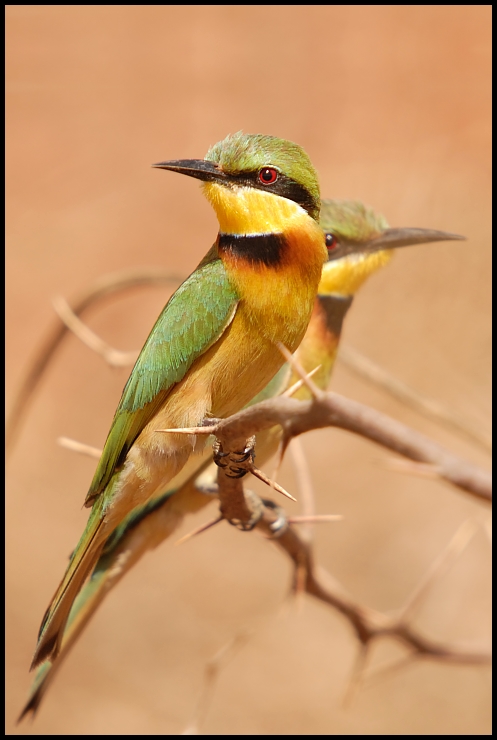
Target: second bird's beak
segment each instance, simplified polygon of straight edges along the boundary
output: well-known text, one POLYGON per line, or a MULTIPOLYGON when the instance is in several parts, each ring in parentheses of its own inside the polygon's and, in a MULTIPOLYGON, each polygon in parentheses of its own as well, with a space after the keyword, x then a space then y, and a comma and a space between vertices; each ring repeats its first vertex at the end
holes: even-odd
POLYGON ((158 168, 169 170, 190 176, 208 182, 223 180, 226 178, 226 174, 220 169, 218 165, 212 162, 205 160, 172 160, 154 164, 151 166, 158 168))
POLYGON ((429 229, 413 228, 387 228, 377 237, 364 244, 360 250, 369 253, 385 250, 426 243, 449 240, 465 240, 466 237, 453 233, 429 229))

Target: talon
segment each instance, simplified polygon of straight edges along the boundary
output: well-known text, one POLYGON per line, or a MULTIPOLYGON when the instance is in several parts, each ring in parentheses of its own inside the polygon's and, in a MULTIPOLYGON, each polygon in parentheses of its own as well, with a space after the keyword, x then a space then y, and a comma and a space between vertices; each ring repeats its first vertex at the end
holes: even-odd
POLYGON ((231 455, 234 462, 240 463, 245 462, 251 458, 252 460, 256 457, 252 448, 243 452, 236 452, 231 455), (238 456, 239 457, 235 457, 235 455, 238 456))
POLYGON ((223 469, 228 467, 229 462, 221 462, 221 461, 214 458, 214 461, 217 466, 223 469))
POLYGON ((227 522, 241 531, 252 531, 259 521, 261 517, 260 512, 254 516, 248 521, 244 522, 238 519, 228 519, 227 522))
POLYGON ((215 457, 221 458, 228 457, 229 457, 230 453, 228 452, 224 452, 218 451, 215 453, 215 457))
POLYGON ((229 470, 232 474, 230 475, 228 472, 224 474, 228 477, 236 479, 244 477, 248 471, 242 468, 236 467, 231 467, 230 465, 229 470))
POLYGON ((286 514, 284 510, 272 501, 267 499, 262 499, 262 503, 268 508, 272 509, 276 513, 278 514, 278 518, 268 526, 272 533, 270 538, 277 538, 284 534, 288 526, 288 522, 286 514))
POLYGON ((227 461, 223 463, 221 459, 229 457, 229 453, 223 452, 221 450, 220 444, 217 448, 217 450, 215 446, 214 449, 213 460, 217 466, 223 468, 227 467, 229 463, 227 461))
POLYGON ((287 518, 285 514, 281 513, 278 517, 278 519, 269 525, 269 529, 271 530, 273 538, 278 538, 286 531, 288 524, 287 518))

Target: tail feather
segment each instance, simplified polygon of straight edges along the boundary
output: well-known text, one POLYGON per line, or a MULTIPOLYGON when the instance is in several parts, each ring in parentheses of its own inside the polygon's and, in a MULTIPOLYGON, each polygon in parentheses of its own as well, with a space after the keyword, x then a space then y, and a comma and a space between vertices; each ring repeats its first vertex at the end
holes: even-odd
POLYGON ((71 609, 67 624, 64 629, 60 652, 54 663, 47 659, 38 667, 30 691, 28 699, 16 723, 21 722, 24 717, 31 713, 34 717, 48 688, 52 682, 58 670, 82 631, 104 597, 106 592, 105 586, 108 575, 108 570, 103 570, 93 575, 91 580, 79 593, 71 609))
POLYGON ((59 652, 62 640, 64 629, 74 601, 86 578, 90 573, 98 559, 106 539, 102 534, 102 524, 101 507, 97 504, 92 511, 87 527, 72 557, 63 579, 56 592, 44 616, 40 630, 38 642, 32 662, 31 669, 36 667, 45 660, 54 660, 59 652))
POLYGON ((18 725, 27 715, 31 713, 31 718, 33 719, 37 711, 43 697, 53 677, 52 672, 52 664, 48 660, 38 667, 36 675, 28 700, 22 710, 17 720, 18 725))
MULTIPOLYGON (((200 472, 213 465, 208 458, 182 486, 178 491, 171 490, 132 512, 105 542, 103 550, 93 572, 90 580, 82 587, 73 604, 64 630, 59 655, 53 662, 47 660, 38 666, 27 700, 17 721, 18 723, 29 714, 34 717, 49 687, 67 655, 106 595, 141 557, 148 550, 156 546, 174 532, 183 520, 183 514, 196 512, 210 502, 209 496, 199 493, 195 486, 195 481, 200 472), (171 513, 170 517, 164 517, 164 506, 171 506, 171 513), (160 515, 158 519, 154 518, 156 514, 160 515)), ((50 615, 50 608, 46 616, 50 615)))

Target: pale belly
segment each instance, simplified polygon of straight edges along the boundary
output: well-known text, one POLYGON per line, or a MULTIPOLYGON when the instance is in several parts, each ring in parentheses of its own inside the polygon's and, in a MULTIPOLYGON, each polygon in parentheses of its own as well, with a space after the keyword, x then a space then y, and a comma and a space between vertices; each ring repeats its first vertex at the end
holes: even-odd
MULTIPOLYGON (((238 411, 266 386, 285 361, 274 342, 256 330, 244 311, 239 309, 232 323, 220 339, 200 358, 194 363, 184 379, 173 388, 164 405, 143 430, 129 451, 124 467, 115 479, 105 508, 106 530, 115 527, 131 510, 164 492, 174 477, 180 485, 199 464, 206 437, 168 433, 157 430, 197 426, 208 416, 224 418, 238 411), (179 473, 188 461, 184 475, 179 473)), ((295 349, 306 326, 299 333, 296 328, 281 327, 281 333, 290 351, 295 349)))

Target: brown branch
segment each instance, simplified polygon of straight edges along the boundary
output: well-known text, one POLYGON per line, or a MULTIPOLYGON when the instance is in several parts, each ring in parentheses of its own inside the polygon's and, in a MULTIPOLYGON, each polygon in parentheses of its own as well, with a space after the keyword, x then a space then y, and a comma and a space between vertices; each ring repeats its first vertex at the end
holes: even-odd
POLYGON ((61 296, 56 296, 53 300, 53 305, 56 312, 67 328, 91 350, 102 357, 111 367, 127 367, 132 366, 138 357, 139 351, 122 351, 115 349, 94 332, 83 322, 79 318, 72 310, 66 300, 61 296))
MULTIPOLYGON (((399 641, 410 650, 410 658, 430 658, 452 663, 469 664, 486 664, 490 662, 490 650, 475 650, 455 644, 440 643, 420 635, 410 624, 413 613, 448 562, 462 551, 475 526, 464 525, 442 556, 433 564, 428 573, 395 617, 378 612, 358 602, 329 574, 314 563, 312 547, 290 523, 300 517, 287 518, 280 507, 243 489, 242 478, 231 478, 220 468, 218 477, 221 517, 210 524, 225 518, 240 529, 256 528, 287 554, 294 566, 293 592, 306 592, 338 611, 349 621, 360 643, 361 649, 355 684, 359 683, 370 645, 379 638, 391 638, 399 641)), ((252 435, 275 424, 282 424, 286 440, 313 429, 334 426, 359 434, 413 461, 412 470, 440 478, 480 498, 491 501, 491 478, 489 474, 446 450, 438 444, 400 423, 368 407, 337 395, 316 390, 313 401, 303 402, 286 397, 271 399, 218 422, 207 431, 217 436, 226 454, 240 455, 252 435)), ((76 318, 97 301, 114 292, 137 286, 179 281, 158 269, 110 276, 100 281, 80 298, 72 310, 59 304, 68 327, 109 362, 109 352, 116 352, 76 318)), ((11 444, 23 414, 45 369, 67 332, 67 325, 58 325, 46 339, 14 403, 7 429, 7 444, 11 444)), ((206 691, 210 695, 217 674, 224 663, 224 653, 234 652, 230 644, 207 668, 206 691)), ((82 453, 96 456, 100 451, 78 443, 63 444, 82 453)), ((203 696, 198 703, 199 724, 206 711, 210 696, 203 696)), ((306 513, 300 520, 332 520, 332 515, 315 516, 306 513)), ((315 385, 307 378, 300 381, 315 391, 315 385)), ((247 472, 258 472, 247 462, 247 472)), ((235 457, 234 464, 241 467, 245 465, 235 457)), ((240 639, 235 638, 233 649, 240 639)))
MULTIPOLYGON (((12 406, 7 418, 6 431, 6 446, 8 453, 12 450, 27 409, 46 369, 68 332, 67 326, 58 320, 47 333, 35 353, 29 365, 25 376, 14 398, 12 406)), ((146 268, 138 269, 128 270, 102 277, 71 302, 72 311, 77 316, 81 317, 91 307, 109 295, 136 287, 152 285, 177 284, 184 279, 159 268, 146 268)))
MULTIPOLYGON (((444 552, 431 567, 425 577, 396 617, 389 616, 360 604, 331 576, 321 568, 315 566, 312 548, 287 521, 281 526, 282 509, 271 501, 259 499, 253 492, 244 492, 242 478, 233 479, 227 475, 227 467, 218 470, 218 484, 221 514, 228 519, 237 519, 236 525, 243 529, 253 528, 255 516, 259 517, 255 527, 287 554, 293 562, 295 571, 294 588, 297 573, 303 570, 305 574, 305 592, 328 604, 345 616, 352 625, 361 644, 367 647, 372 640, 381 637, 391 637, 403 643, 414 653, 420 656, 427 656, 454 663, 489 663, 491 652, 469 650, 461 646, 441 643, 422 636, 409 625, 409 619, 415 607, 426 594, 435 577, 445 571, 450 561, 463 550, 475 530, 473 522, 466 522, 455 535, 444 552)), ((233 438, 233 443, 224 430, 222 446, 225 453, 238 455, 248 445, 248 441, 233 438)))
MULTIPOLYGON (((111 365, 122 366, 132 362, 135 352, 120 352, 109 345, 78 319, 94 304, 109 295, 136 287, 182 282, 184 278, 172 275, 158 268, 141 268, 117 273, 101 278, 74 301, 72 309, 64 300, 67 315, 60 326, 58 322, 49 332, 39 348, 14 399, 6 424, 6 445, 7 453, 11 452, 27 408, 48 365, 68 331, 72 330, 89 347, 100 354, 111 365)), ((369 382, 384 390, 422 414, 450 427, 477 442, 487 450, 491 449, 491 437, 458 412, 424 396, 400 381, 353 348, 342 344, 338 357, 347 366, 369 382)), ((305 381, 299 380, 298 387, 305 381)), ((296 387, 289 392, 295 392, 296 387)))
MULTIPOLYGON (((244 530, 257 529, 285 553, 293 563, 293 593, 305 592, 326 604, 343 615, 351 625, 361 645, 346 698, 360 685, 372 643, 383 638, 393 639, 403 644, 409 651, 408 660, 427 658, 453 664, 484 665, 491 663, 491 649, 477 650, 455 643, 444 643, 424 637, 409 623, 415 610, 425 598, 435 579, 440 577, 466 546, 477 528, 472 520, 465 522, 430 568, 396 616, 386 615, 357 602, 325 569, 315 565, 312 546, 292 527, 281 508, 268 500, 262 500, 252 492, 243 490, 242 478, 231 478, 228 465, 218 469, 218 492, 222 517, 244 530)), ((223 667, 223 657, 226 653, 231 657, 240 637, 235 637, 207 664, 203 686, 194 716, 185 734, 198 734, 212 698, 216 678, 223 667)), ((226 458, 232 455, 236 458, 251 445, 252 439, 237 438, 225 427, 220 445, 226 458)), ((249 470, 250 461, 237 461, 237 466, 249 470)))
POLYGON ((428 397, 401 381, 351 346, 342 343, 338 353, 338 359, 348 368, 364 379, 383 390, 424 416, 430 418, 446 427, 463 435, 488 451, 492 451, 492 440, 491 435, 482 430, 478 424, 458 411, 428 397))
POLYGON ((211 433, 227 439, 243 440, 265 429, 278 424, 282 426, 286 437, 291 438, 311 430, 327 427, 337 427, 357 434, 413 461, 434 466, 439 478, 482 500, 492 501, 492 478, 490 473, 456 455, 429 438, 401 423, 365 405, 331 392, 323 393, 318 398, 311 401, 301 401, 281 396, 267 400, 243 410, 219 422, 209 430, 202 427, 184 429, 185 433, 211 433))
MULTIPOLYGON (((274 543, 291 558, 296 569, 304 562, 306 575, 305 588, 306 592, 323 602, 328 604, 345 616, 351 624, 360 643, 366 646, 376 638, 390 637, 400 641, 418 656, 435 658, 446 662, 466 664, 490 664, 491 655, 489 650, 474 650, 454 644, 442 643, 424 637, 405 621, 402 615, 399 620, 371 609, 356 601, 339 587, 337 590, 334 580, 330 580, 327 573, 321 568, 315 568, 312 550, 298 535, 293 528, 289 527, 274 543)), ((271 537, 270 525, 274 519, 274 512, 265 508, 263 518, 257 527, 271 537)))
MULTIPOLYGON (((466 546, 476 529, 476 523, 470 520, 463 524, 440 557, 436 560, 402 607, 392 616, 374 610, 354 599, 333 576, 315 564, 312 547, 291 524, 295 520, 314 517, 287 517, 282 508, 267 500, 262 500, 251 491, 244 491, 242 477, 232 478, 233 472, 251 472, 254 460, 247 453, 253 445, 253 439, 236 436, 248 423, 254 425, 254 420, 244 418, 245 411, 225 421, 209 420, 208 426, 199 428, 198 433, 214 433, 219 437, 214 447, 218 460, 224 465, 218 469, 218 494, 220 502, 220 516, 186 536, 182 541, 199 534, 224 519, 243 530, 257 529, 266 537, 271 539, 292 561, 294 570, 293 591, 296 596, 306 593, 318 599, 343 615, 351 625, 360 644, 360 649, 346 699, 361 685, 366 664, 373 643, 385 637, 401 642, 409 651, 408 661, 421 658, 462 665, 485 665, 491 662, 490 649, 475 649, 455 643, 445 643, 430 639, 421 634, 410 624, 415 611, 427 596, 429 590, 466 546)), ((216 680, 226 661, 246 638, 244 634, 234 638, 207 664, 203 685, 193 718, 184 734, 197 734, 211 702, 216 680)), ((257 414, 268 405, 265 401, 256 408, 256 421, 262 429, 268 423, 268 413, 262 422, 257 414)), ((373 675, 386 675, 405 663, 405 660, 373 675)), ((86 447, 71 441, 70 448, 78 447, 78 451, 87 452, 86 447)), ((324 394, 319 401, 311 402, 311 406, 328 401, 328 395, 324 394)), ((315 519, 330 520, 337 517, 317 515, 315 519)), ((282 411, 276 407, 273 413, 282 411)))

